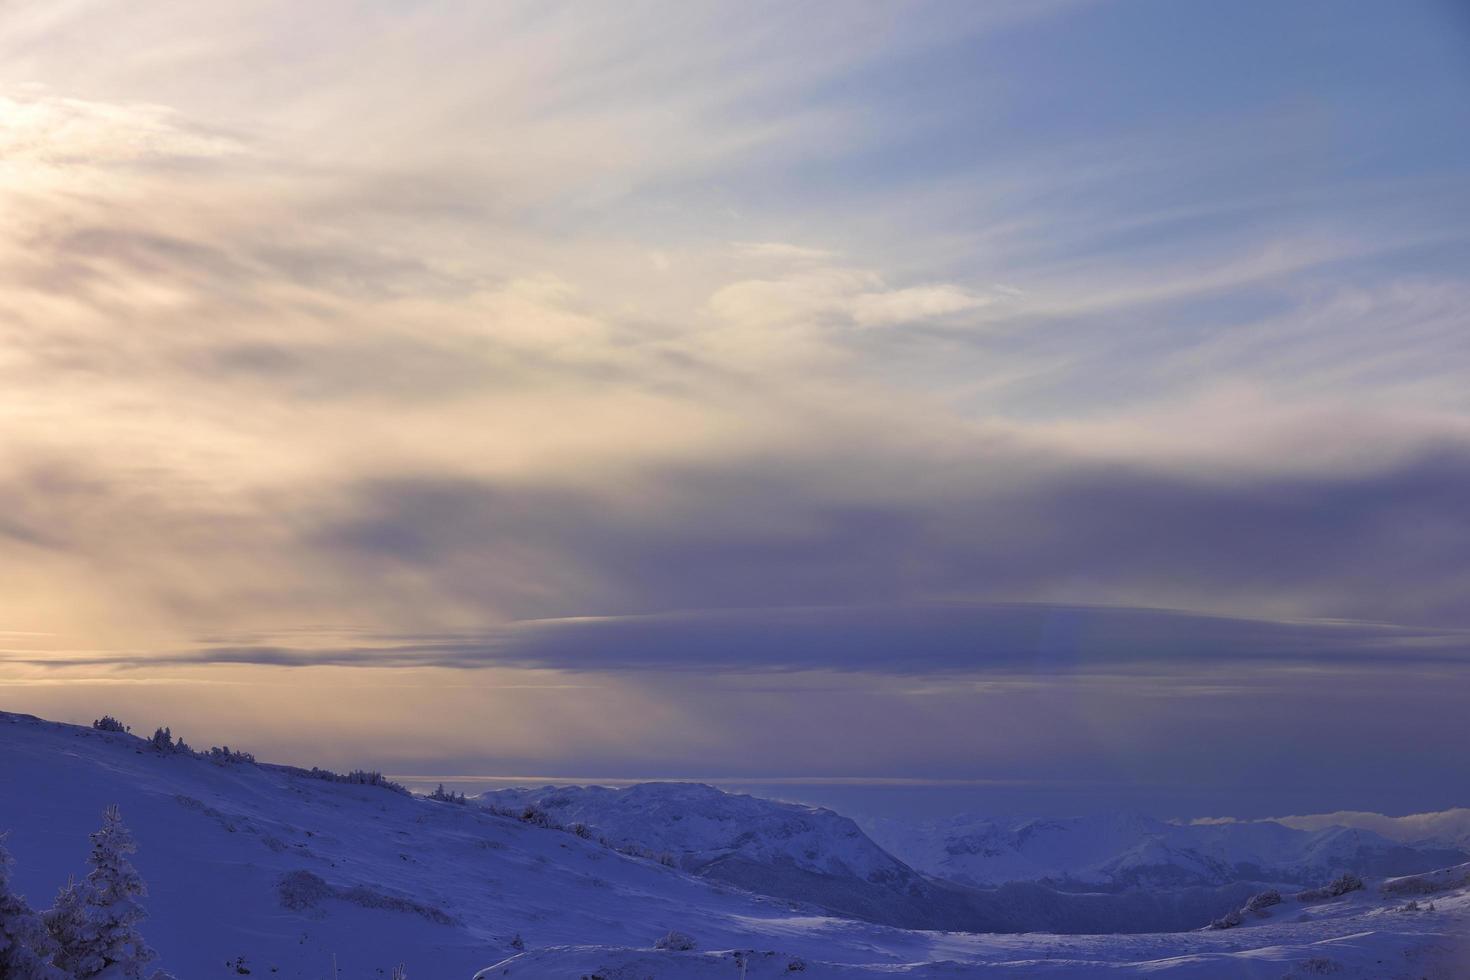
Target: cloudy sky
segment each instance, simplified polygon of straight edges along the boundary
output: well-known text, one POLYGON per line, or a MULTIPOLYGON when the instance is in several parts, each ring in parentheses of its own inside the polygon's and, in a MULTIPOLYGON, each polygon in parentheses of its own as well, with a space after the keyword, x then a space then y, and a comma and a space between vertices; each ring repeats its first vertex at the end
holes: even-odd
POLYGON ((282 760, 435 775, 685 776, 797 787, 907 788, 901 797, 1063 813, 1123 805, 1181 814, 1448 807, 1470 777, 1470 298, 1470 21, 1459 2, 694 3, 0 2, 0 707, 80 721, 105 712, 282 760))

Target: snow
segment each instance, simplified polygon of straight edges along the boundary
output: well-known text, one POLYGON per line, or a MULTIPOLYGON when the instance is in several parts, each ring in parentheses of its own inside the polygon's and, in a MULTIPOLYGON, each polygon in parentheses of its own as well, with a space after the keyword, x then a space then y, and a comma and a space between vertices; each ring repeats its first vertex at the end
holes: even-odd
POLYGON ((1406 873, 1456 863, 1470 856, 1452 840, 1394 840, 1368 830, 1325 824, 1307 830, 1272 821, 1217 821, 1181 824, 1135 814, 1112 814, 1077 818, 999 821, 972 815, 915 823, 890 820, 865 821, 864 827, 877 843, 923 872, 972 885, 987 886, 1010 881, 1045 881, 1115 888, 1139 886, 1157 888, 1221 884, 1233 881, 1300 884, 1322 881, 1347 868, 1370 874, 1406 873))
POLYGON ((759 863, 783 863, 818 874, 852 876, 870 881, 912 878, 912 870, 874 843, 853 820, 827 809, 780 802, 726 792, 704 784, 650 782, 619 789, 597 786, 547 786, 536 789, 510 789, 488 792, 479 797, 481 804, 514 810, 535 804, 560 824, 585 823, 617 845, 635 845, 680 856, 687 867, 699 867, 734 854, 759 863))
MULTIPOLYGON (((1318 830, 1331 827, 1354 828, 1370 831, 1385 838, 1407 844, 1428 844, 1458 848, 1470 852, 1470 808, 1453 808, 1444 811, 1395 816, 1363 811, 1341 811, 1323 814, 1276 817, 1273 821, 1286 826, 1306 830, 1318 830)), ((1240 823, 1226 818, 1226 823, 1240 823)))
MULTIPOLYGON (((240 975, 238 968, 284 980, 328 976, 334 956, 342 978, 384 977, 402 961, 411 980, 485 976, 722 977, 925 977, 1166 975, 1172 977, 1301 976, 1328 969, 1343 977, 1456 977, 1470 964, 1470 889, 1464 869, 1393 881, 1320 902, 1286 900, 1232 929, 1136 935, 977 934, 903 929, 829 915, 615 851, 597 842, 468 806, 411 797, 380 787, 329 782, 283 768, 159 753, 134 737, 0 713, 0 832, 9 831, 13 888, 43 908, 69 876, 81 874, 105 805, 116 803, 139 848, 130 858, 149 886, 141 930, 163 967, 183 980, 240 975), (692 938, 692 950, 654 950, 654 943, 672 931, 692 938)), ((837 850, 801 859, 818 863, 838 858, 849 872, 883 867, 864 843, 825 836, 845 818, 815 817, 818 841, 837 850)), ((700 824, 689 840, 706 841, 718 821, 700 824)))
POLYGON ((1343 978, 1460 978, 1470 965, 1470 865, 1427 876, 1441 885, 1435 908, 1413 907, 1385 889, 1359 891, 1328 901, 1309 902, 1287 895, 1280 904, 1245 913, 1241 925, 1229 931, 1128 936, 1003 936, 934 934, 925 961, 862 964, 823 962, 772 949, 747 949, 681 953, 595 946, 566 946, 527 951, 484 969, 477 977, 599 976, 609 980, 621 978, 791 977, 1046 977, 1157 976, 1172 978, 1302 978, 1325 975, 1343 978))

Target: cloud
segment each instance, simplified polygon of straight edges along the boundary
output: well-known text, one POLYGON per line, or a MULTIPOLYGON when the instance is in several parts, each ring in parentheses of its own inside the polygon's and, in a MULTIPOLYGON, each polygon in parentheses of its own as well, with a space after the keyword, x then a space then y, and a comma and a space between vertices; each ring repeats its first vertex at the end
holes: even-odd
POLYGON ((1272 791, 1268 812, 1423 799, 1432 783, 1460 786, 1467 578, 1466 229, 1463 61, 1422 18, 1327 22, 1266 8, 1167 19, 1138 32, 1101 4, 1049 3, 688 7, 406 4, 217 3, 165 8, 103 1, 6 10, 0 46, 0 96, 0 553, 6 682, 69 718, 120 710, 209 734, 315 764, 445 763, 476 770, 662 771, 1053 780, 1057 785, 1194 786, 1235 799, 1272 791), (1228 67, 1249 44, 1250 85, 1228 67))
MULTIPOLYGON (((1183 611, 1114 607, 950 602, 836 607, 780 607, 527 621, 482 634, 382 636, 349 645, 320 644, 309 646, 205 646, 165 657, 168 664, 229 663, 286 666, 352 665, 461 668, 512 667, 605 673, 679 671, 737 673, 830 671, 908 676, 941 675, 1049 678, 1047 685, 1075 675, 1125 678, 1213 678, 1222 694, 1242 693, 1228 678, 1238 670, 1343 672, 1435 668, 1456 673, 1470 669, 1470 632, 1347 621, 1269 621, 1213 616, 1183 611)), ((55 667, 107 664, 142 665, 137 660, 63 657, 30 663, 55 667)), ((1199 685, 1191 693, 1208 693, 1209 685, 1199 685)))
POLYGON ((988 301, 954 285, 933 285, 859 294, 852 302, 852 314, 854 321, 863 326, 884 326, 936 319, 985 306, 988 301))
POLYGON ((733 244, 735 249, 741 255, 750 257, 786 261, 795 263, 806 262, 825 262, 835 257, 830 250, 781 242, 742 242, 733 244))
POLYGON ((7 122, 0 134, 0 154, 6 162, 3 177, 48 175, 53 184, 65 180, 73 190, 88 168, 123 170, 132 166, 174 169, 193 163, 239 156, 246 151, 240 140, 189 121, 169 106, 141 103, 120 104, 75 98, 50 92, 44 86, 30 86, 10 95, 0 94, 0 116, 7 122))
MULTIPOLYGON (((1145 43, 1097 6, 1029 3, 906 10, 860 4, 834 17, 805 6, 698 8, 672 19, 656 8, 495 7, 230 4, 162 11, 106 1, 7 13, 0 26, 6 80, 0 91, 0 568, 7 629, 60 634, 49 645, 181 671, 283 670, 435 664, 694 676, 674 665, 824 674, 803 710, 834 723, 869 675, 885 678, 884 704, 944 701, 946 671, 980 671, 1019 700, 1037 696, 1037 669, 1170 671, 1207 662, 1350 671, 1370 662, 1451 671, 1470 565, 1461 499, 1470 471, 1463 378, 1466 244, 1458 160, 1462 88, 1406 43, 1361 62, 1388 96, 1381 104, 1307 85, 1341 37, 1239 85, 1223 70, 1147 75, 1162 51, 1188 68, 1230 49, 1191 21, 1145 43), (1063 58, 1077 76, 1038 70, 1108 36, 1129 56, 1063 58), (362 631, 305 641, 287 626, 338 622, 362 631), (1354 121, 1325 139, 1322 119, 1354 121)), ((1170 675, 1169 692, 1218 704, 1263 691, 1237 677, 1170 675)), ((644 690, 622 702, 637 714, 659 698, 644 690)), ((1129 679, 1088 678, 1120 699, 1129 679)), ((1134 682, 1129 706, 1165 688, 1134 682)), ((1250 36, 1290 36, 1252 18, 1250 36)), ((926 708, 891 715, 922 727, 926 708)))
MULTIPOLYGON (((474 470, 456 461, 465 440, 416 447, 420 473, 365 468, 337 474, 282 455, 244 491, 226 469, 219 483, 181 459, 174 470, 105 468, 40 455, 0 483, 12 610, 34 610, 8 626, 47 624, 47 609, 114 623, 113 636, 130 643, 123 622, 182 632, 256 629, 281 619, 357 622, 376 629, 488 628, 516 620, 780 606, 856 607, 953 599, 1173 607, 1264 619, 1342 618, 1434 627, 1467 627, 1463 602, 1470 542, 1460 520, 1462 488, 1470 478, 1470 447, 1454 442, 1346 468, 1332 458, 1313 468, 1165 465, 1067 453, 1020 430, 995 430, 985 438, 903 429, 848 450, 853 431, 816 417, 787 433, 789 445, 708 460, 695 439, 688 454, 618 460, 610 454, 560 472, 527 449, 521 469, 474 470)), ((297 439, 341 461, 385 443, 381 429, 358 444, 351 433, 297 439)))
MULTIPOLYGON (((970 780, 988 789, 967 804, 983 811, 1064 812, 1076 807, 1140 807, 1168 813, 1273 813, 1285 802, 1357 798, 1371 805, 1441 806, 1465 769, 1463 713, 1454 710, 1470 669, 1465 631, 1401 628, 1368 623, 1243 620, 1175 611, 1047 605, 947 603, 835 608, 772 608, 516 623, 491 631, 418 634, 303 629, 270 637, 217 637, 187 650, 6 656, 4 674, 21 676, 32 711, 70 705, 62 716, 88 720, 98 704, 135 724, 168 723, 195 742, 228 740, 268 758, 319 764, 389 764, 401 771, 590 773, 595 777, 665 776, 803 782, 802 793, 833 781, 898 782, 907 795, 929 779, 951 789, 970 780), (173 685, 112 683, 128 677, 177 677, 173 685), (425 711, 440 720, 424 730, 425 711)), ((937 805, 960 806, 950 792, 937 805)))
POLYGON ((1185 473, 1054 455, 1019 441, 976 450, 935 472, 926 455, 900 445, 870 444, 860 456, 838 452, 810 459, 786 456, 644 472, 628 485, 551 489, 459 481, 394 480, 360 485, 320 519, 307 544, 311 551, 383 575, 411 574, 441 596, 530 616, 742 606, 862 604, 888 599, 972 596, 1142 604, 1164 597, 1177 607, 1284 616, 1330 616, 1466 626, 1460 596, 1470 539, 1458 529, 1459 490, 1470 476, 1470 455, 1462 444, 1362 471, 1258 475, 1185 473))

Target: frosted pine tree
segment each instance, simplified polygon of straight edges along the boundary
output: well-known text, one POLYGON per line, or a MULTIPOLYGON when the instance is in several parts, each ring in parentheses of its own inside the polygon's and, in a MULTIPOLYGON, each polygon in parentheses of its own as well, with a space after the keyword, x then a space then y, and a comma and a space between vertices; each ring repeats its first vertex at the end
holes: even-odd
POLYGON ((91 932, 87 903, 88 883, 72 879, 59 891, 54 906, 43 914, 44 923, 55 949, 53 962, 68 977, 90 977, 101 971, 104 963, 95 950, 95 942, 90 938, 91 932))
POLYGON ((4 837, 0 835, 0 976, 8 980, 66 980, 64 974, 49 962, 55 947, 40 915, 33 910, 22 897, 11 890, 9 877, 12 860, 4 845, 4 837))
MULTIPOLYGON (((48 929, 61 947, 55 962, 79 980, 143 980, 147 964, 157 957, 136 928, 147 915, 137 900, 146 894, 146 885, 127 857, 137 849, 129 830, 122 824, 119 809, 114 805, 105 809, 103 827, 92 835, 91 870, 84 882, 71 884, 59 895, 57 905, 47 916, 48 929)), ((154 980, 165 975, 154 973, 154 980)))

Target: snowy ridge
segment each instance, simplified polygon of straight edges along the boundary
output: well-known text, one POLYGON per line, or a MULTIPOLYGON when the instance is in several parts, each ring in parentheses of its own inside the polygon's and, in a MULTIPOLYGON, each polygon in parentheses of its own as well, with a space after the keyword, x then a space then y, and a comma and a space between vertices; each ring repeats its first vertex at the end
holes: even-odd
MULTIPOLYGON (((1355 828, 1370 831, 1382 837, 1405 844, 1451 847, 1470 852, 1470 808, 1453 808, 1443 811, 1396 816, 1360 811, 1339 811, 1334 813, 1277 817, 1273 822, 1303 830, 1318 830, 1332 827, 1355 828)), ((1197 822, 1237 824, 1244 822, 1228 818, 1197 822)))
POLYGON ((880 819, 863 823, 874 840, 922 872, 979 887, 993 886, 1010 881, 1047 881, 1066 887, 1165 888, 1218 885, 1239 881, 1300 884, 1323 880, 1345 869, 1372 875, 1412 873, 1462 861, 1470 856, 1463 849, 1436 841, 1399 842, 1364 829, 1327 825, 1310 831, 1271 821, 1216 821, 1181 825, 1131 813, 1061 819, 998 821, 968 815, 920 824, 880 819))
POLYGON ((638 845, 674 854, 683 866, 694 870, 734 855, 763 864, 784 864, 817 874, 854 877, 871 882, 908 882, 915 872, 872 841, 854 821, 830 810, 730 793, 703 784, 651 782, 618 789, 596 786, 547 786, 536 789, 510 789, 488 792, 477 798, 484 805, 514 810, 533 805, 561 824, 584 823, 616 845, 638 845))

